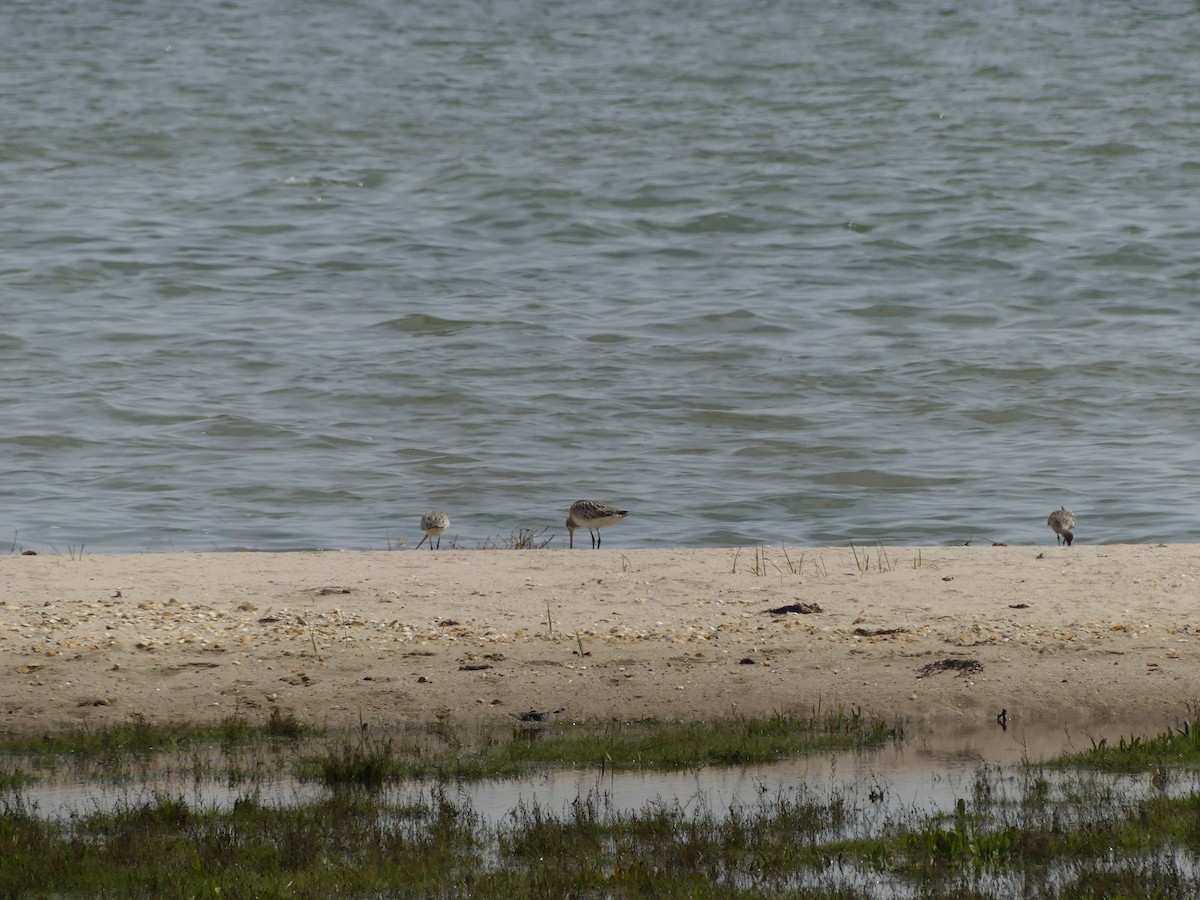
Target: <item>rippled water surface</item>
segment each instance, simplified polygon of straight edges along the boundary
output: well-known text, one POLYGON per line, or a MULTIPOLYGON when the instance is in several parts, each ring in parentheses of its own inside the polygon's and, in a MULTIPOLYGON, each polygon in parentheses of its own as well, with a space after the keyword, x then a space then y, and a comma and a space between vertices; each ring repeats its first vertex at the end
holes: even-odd
POLYGON ((1200 541, 1200 295, 1200 12, 1193 3, 761 3, 387 2, 112 2, 7 5, 0 15, 0 87, 7 119, 0 136, 0 538, 18 550, 366 547, 416 541, 419 514, 436 506, 452 513, 451 538, 468 547, 526 526, 557 536, 569 501, 599 496, 634 512, 606 535, 605 546, 993 540, 1047 542, 1046 514, 1063 503, 1077 513, 1079 541, 1200 541))

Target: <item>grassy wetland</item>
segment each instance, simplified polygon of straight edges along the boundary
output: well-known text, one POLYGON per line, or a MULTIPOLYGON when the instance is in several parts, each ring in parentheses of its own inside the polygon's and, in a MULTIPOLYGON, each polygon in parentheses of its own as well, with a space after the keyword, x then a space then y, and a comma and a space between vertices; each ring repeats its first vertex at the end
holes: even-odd
POLYGON ((709 721, 538 722, 470 733, 441 721, 419 728, 328 733, 277 714, 259 724, 236 717, 210 727, 157 725, 137 718, 122 726, 0 741, 0 897, 403 896, 751 897, 789 895, 816 897, 1180 897, 1200 893, 1200 733, 1196 719, 1155 734, 1092 741, 1091 747, 1044 762, 978 766, 948 802, 909 803, 885 772, 868 779, 831 776, 821 785, 781 782, 762 767, 812 754, 869 756, 912 738, 899 723, 841 710, 709 721), (752 794, 730 801, 700 787, 688 795, 647 796, 637 806, 616 801, 613 786, 620 778, 650 772, 703 772, 743 768, 756 784, 752 794), (474 791, 564 772, 585 773, 571 799, 557 803, 515 789, 501 811, 483 809, 474 791), (70 785, 70 804, 54 791, 70 785))

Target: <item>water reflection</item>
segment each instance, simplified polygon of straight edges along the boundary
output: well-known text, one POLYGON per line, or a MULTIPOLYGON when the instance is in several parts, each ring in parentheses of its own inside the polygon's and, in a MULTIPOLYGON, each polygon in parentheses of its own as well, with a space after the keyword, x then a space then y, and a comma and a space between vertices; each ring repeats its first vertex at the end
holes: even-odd
MULTIPOLYGON (((633 814, 654 803, 723 820, 733 810, 745 811, 784 800, 841 804, 852 816, 856 834, 873 834, 888 821, 915 812, 951 811, 959 799, 971 799, 980 788, 982 773, 987 772, 988 790, 1018 790, 1015 762, 1038 762, 1062 752, 1088 749, 1094 741, 1160 732, 1160 721, 1153 724, 1122 722, 1074 729, 1041 725, 944 727, 916 733, 901 743, 869 751, 838 751, 750 766, 702 768, 678 771, 600 771, 592 769, 543 769, 520 778, 460 783, 452 788, 458 799, 475 811, 484 827, 503 823, 519 807, 537 806, 551 814, 564 814, 580 801, 591 803, 606 813, 633 814)), ((182 773, 199 772, 192 754, 146 766, 124 779, 87 780, 66 772, 55 781, 34 783, 6 792, 5 807, 18 804, 36 817, 62 819, 141 806, 165 797, 183 799, 196 809, 228 809, 248 799, 266 806, 292 806, 330 797, 330 789, 267 766, 251 778, 182 773)), ((428 799, 431 783, 413 781, 385 787, 380 798, 398 804, 428 799)), ((207 771, 222 772, 219 763, 207 771)))

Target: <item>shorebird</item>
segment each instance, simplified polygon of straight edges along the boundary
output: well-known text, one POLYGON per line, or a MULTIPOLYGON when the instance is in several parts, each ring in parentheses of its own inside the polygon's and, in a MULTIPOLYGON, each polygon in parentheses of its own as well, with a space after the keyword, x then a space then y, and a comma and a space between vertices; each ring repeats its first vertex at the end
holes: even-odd
POLYGON ((431 511, 424 514, 421 519, 420 526, 425 533, 422 539, 414 549, 418 549, 428 538, 430 550, 435 550, 433 537, 437 537, 437 545, 440 550, 440 537, 445 530, 450 527, 451 522, 447 514, 441 511, 431 511))
POLYGON ((594 500, 579 500, 571 505, 566 523, 569 534, 569 547, 573 549, 573 538, 575 527, 587 528, 592 538, 592 548, 599 548, 601 543, 599 528, 618 522, 628 515, 628 510, 619 510, 607 503, 594 500))
POLYGON ((1064 540, 1067 546, 1071 546, 1074 536, 1075 518, 1071 512, 1061 506, 1060 510, 1052 512, 1047 521, 1048 526, 1056 533, 1056 540, 1060 545, 1064 540))

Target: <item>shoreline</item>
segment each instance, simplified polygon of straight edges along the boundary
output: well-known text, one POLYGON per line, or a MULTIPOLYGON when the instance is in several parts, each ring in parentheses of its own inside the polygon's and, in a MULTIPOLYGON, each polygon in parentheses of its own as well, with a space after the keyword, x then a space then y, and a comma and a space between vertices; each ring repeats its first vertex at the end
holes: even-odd
POLYGON ((1200 545, 1076 545, 1070 548, 1049 545, 1003 547, 616 549, 562 551, 460 550, 435 551, 181 552, 101 556, 8 556, 0 560, 6 597, 0 603, 0 734, 27 734, 124 722, 139 714, 155 722, 218 721, 231 715, 264 721, 274 707, 312 725, 511 722, 510 713, 561 708, 571 720, 721 717, 844 706, 872 714, 901 716, 916 726, 987 723, 1006 708, 1009 722, 1079 725, 1182 718, 1200 695, 1200 611, 1194 600, 1200 575, 1200 545), (808 612, 770 613, 790 605, 808 612))

